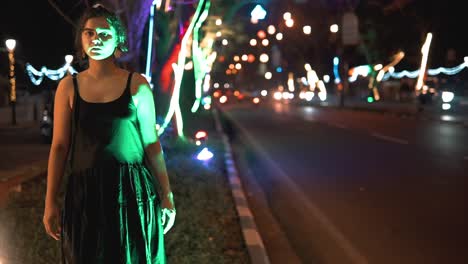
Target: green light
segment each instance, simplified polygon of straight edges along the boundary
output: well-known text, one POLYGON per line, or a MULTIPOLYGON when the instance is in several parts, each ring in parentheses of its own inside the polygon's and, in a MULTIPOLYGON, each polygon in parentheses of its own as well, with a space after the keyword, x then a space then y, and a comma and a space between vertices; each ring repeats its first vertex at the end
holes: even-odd
POLYGON ((203 55, 202 51, 199 45, 199 31, 203 23, 208 16, 209 10, 211 4, 209 0, 206 3, 205 8, 199 19, 196 24, 194 30, 194 34, 192 42, 193 58, 194 69, 195 83, 195 92, 196 98, 191 110, 192 113, 195 113, 198 109, 200 105, 202 94, 202 85, 206 72, 206 64, 207 66, 206 60, 203 55))
POLYGON ((368 96, 367 99, 368 103, 373 103, 374 101, 374 99, 370 96, 368 96))
MULTIPOLYGON (((161 135, 171 120, 175 113, 177 126, 177 131, 179 138, 185 139, 183 132, 183 122, 180 107, 179 101, 180 97, 180 90, 184 71, 186 56, 186 49, 182 48, 179 53, 177 64, 174 63, 173 66, 175 81, 173 95, 172 95, 168 112, 163 123, 158 131, 158 134, 161 135)), ((198 5, 195 13, 192 20, 183 37, 181 43, 181 47, 187 47, 187 42, 193 30, 196 19, 200 16, 202 5, 203 7, 203 3, 201 0, 198 5)))

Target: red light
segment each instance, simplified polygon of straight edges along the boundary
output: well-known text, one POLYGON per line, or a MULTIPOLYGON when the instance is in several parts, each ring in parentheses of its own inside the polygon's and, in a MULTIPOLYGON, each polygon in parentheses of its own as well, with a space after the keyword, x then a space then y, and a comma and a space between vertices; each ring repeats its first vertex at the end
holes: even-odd
POLYGON ((265 31, 261 30, 260 29, 257 33, 257 35, 260 39, 264 39, 266 36, 266 35, 265 31))
POLYGON ((196 139, 201 139, 206 137, 207 135, 208 134, 204 131, 198 131, 195 136, 196 139))

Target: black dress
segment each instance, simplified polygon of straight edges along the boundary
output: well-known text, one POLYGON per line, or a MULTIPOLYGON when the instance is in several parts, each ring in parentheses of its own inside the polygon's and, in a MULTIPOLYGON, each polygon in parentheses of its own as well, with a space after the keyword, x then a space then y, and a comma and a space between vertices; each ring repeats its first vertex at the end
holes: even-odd
POLYGON ((165 263, 165 256, 161 220, 160 200, 157 192, 155 179, 144 164, 144 153, 136 107, 131 96, 130 85, 132 73, 130 72, 125 90, 119 98, 107 103, 93 103, 85 101, 80 97, 77 80, 74 76, 75 97, 72 115, 72 146, 69 161, 71 172, 66 184, 64 206, 62 214, 62 262, 69 264, 106 264, 165 263))

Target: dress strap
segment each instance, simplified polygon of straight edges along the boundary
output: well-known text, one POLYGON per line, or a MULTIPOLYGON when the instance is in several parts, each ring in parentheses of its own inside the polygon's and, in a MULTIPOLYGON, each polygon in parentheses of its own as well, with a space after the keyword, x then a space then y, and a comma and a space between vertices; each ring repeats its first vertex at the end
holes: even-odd
POLYGON ((72 107, 73 113, 75 120, 76 121, 78 111, 79 103, 79 98, 80 98, 78 86, 77 77, 75 73, 74 75, 72 75, 73 84, 74 88, 74 98, 72 107))
POLYGON ((128 77, 125 90, 129 92, 127 93, 131 95, 131 81, 133 74, 133 72, 130 72, 128 76, 128 77))

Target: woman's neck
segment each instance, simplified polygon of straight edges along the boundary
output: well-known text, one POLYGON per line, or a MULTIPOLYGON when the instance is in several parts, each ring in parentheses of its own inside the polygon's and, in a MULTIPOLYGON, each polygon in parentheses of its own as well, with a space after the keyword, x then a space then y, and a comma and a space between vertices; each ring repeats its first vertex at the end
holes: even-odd
POLYGON ((116 64, 114 62, 112 58, 107 59, 99 61, 94 60, 90 60, 89 63, 88 74, 96 78, 102 77, 114 74, 118 68, 116 64))

